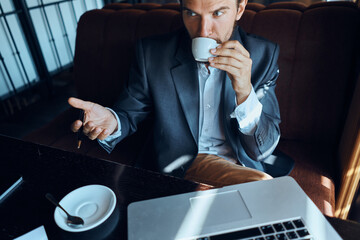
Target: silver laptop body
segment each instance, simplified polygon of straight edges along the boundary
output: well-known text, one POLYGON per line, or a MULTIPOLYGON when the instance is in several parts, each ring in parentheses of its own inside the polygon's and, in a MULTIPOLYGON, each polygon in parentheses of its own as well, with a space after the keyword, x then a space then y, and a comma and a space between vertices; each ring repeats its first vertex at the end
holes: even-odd
POLYGON ((219 239, 223 240, 244 239, 310 239, 323 240, 342 239, 315 205, 299 186, 293 178, 287 176, 265 181, 253 182, 229 186, 222 188, 176 195, 132 203, 128 207, 128 240, 135 240, 169 240, 173 239, 190 240, 213 240, 219 239))

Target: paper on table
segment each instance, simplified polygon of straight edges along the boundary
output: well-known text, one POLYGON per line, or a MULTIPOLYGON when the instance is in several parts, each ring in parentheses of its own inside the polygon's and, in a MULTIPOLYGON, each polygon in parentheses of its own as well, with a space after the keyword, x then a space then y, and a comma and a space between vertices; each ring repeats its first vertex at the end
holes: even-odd
POLYGON ((41 226, 37 228, 13 240, 35 240, 33 239, 40 240, 48 240, 45 230, 44 226, 41 226))

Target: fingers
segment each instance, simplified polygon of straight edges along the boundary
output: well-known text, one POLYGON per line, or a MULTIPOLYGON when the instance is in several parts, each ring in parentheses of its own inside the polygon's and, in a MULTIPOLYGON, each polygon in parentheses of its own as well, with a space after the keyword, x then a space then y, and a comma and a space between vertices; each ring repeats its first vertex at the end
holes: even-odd
POLYGON ((99 127, 96 127, 93 122, 89 121, 90 122, 86 122, 83 127, 83 134, 87 136, 92 140, 93 140, 90 136, 96 135, 95 134, 95 130, 96 128, 99 129, 99 127))
MULTIPOLYGON (((94 125, 90 122, 86 124, 85 124, 83 128, 83 134, 87 136, 88 136, 89 139, 94 140, 97 138, 104 140, 109 134, 108 135, 108 130, 103 130, 100 128, 92 126, 94 125)), ((71 130, 74 132, 78 132, 80 129, 83 123, 79 120, 76 120, 71 126, 71 130)))
POLYGON ((234 75, 242 74, 246 74, 246 73, 251 71, 252 62, 251 58, 244 61, 240 61, 234 58, 230 57, 215 57, 217 58, 213 58, 209 59, 210 64, 211 66, 227 72, 230 74, 236 74, 234 75))
POLYGON ((226 58, 230 60, 231 59, 233 59, 237 61, 238 62, 246 62, 251 59, 250 58, 244 55, 243 55, 238 51, 234 49, 218 49, 218 50, 211 53, 217 56, 215 57, 211 57, 214 59, 226 58))
POLYGON ((97 137, 98 139, 103 140, 107 138, 110 134, 110 132, 106 129, 104 129, 97 137))
MULTIPOLYGON (((250 60, 250 56, 248 52, 240 43, 236 44, 235 43, 231 44, 226 44, 229 42, 226 42, 222 47, 220 44, 220 46, 216 48, 211 50, 212 55, 213 54, 217 56, 209 59, 210 61, 213 60, 217 60, 221 58, 224 60, 229 59, 227 60, 234 59, 240 62, 246 62, 250 60)), ((234 61, 231 63, 233 64, 236 62, 234 61)))
POLYGON ((209 58, 209 61, 211 66, 225 71, 232 75, 245 74, 241 71, 245 71, 247 72, 251 70, 252 61, 249 52, 237 41, 228 41, 219 46, 215 49, 211 49, 211 53, 217 56, 209 58))
POLYGON ((247 98, 250 93, 252 85, 251 84, 251 76, 252 60, 249 53, 239 42, 235 40, 236 41, 228 41, 220 45, 215 49, 210 50, 212 51, 210 52, 216 56, 209 58, 209 62, 212 67, 225 71, 228 75, 231 81, 234 90, 236 94, 237 103, 240 104, 247 98))
POLYGON ((219 57, 221 56, 213 58, 209 58, 209 61, 211 66, 227 72, 230 74, 235 75, 241 74, 241 75, 251 71, 252 61, 251 59, 247 59, 242 61, 237 59, 233 57, 219 57))
POLYGON ((216 62, 211 62, 210 66, 211 65, 213 67, 224 71, 231 75, 235 75, 239 74, 239 68, 229 64, 219 63, 220 62, 214 63, 216 62))
POLYGON ((82 121, 78 120, 76 120, 71 126, 71 130, 74 132, 78 132, 82 125, 83 124, 82 121))
POLYGON ((99 135, 102 131, 102 129, 98 128, 94 128, 92 131, 87 134, 88 138, 92 140, 93 140, 97 139, 99 135))
MULTIPOLYGON (((213 58, 209 59, 209 62, 212 67, 216 67, 217 68, 221 66, 222 65, 226 66, 230 66, 237 69, 241 69, 242 65, 243 67, 243 62, 240 61, 234 58, 230 57, 215 57, 217 58, 213 58)), ((226 69, 222 69, 220 70, 224 70, 226 69)))
POLYGON ((87 136, 89 139, 94 140, 98 138, 98 139, 103 140, 109 136, 110 134, 109 130, 100 128, 101 127, 97 127, 91 122, 87 122, 83 127, 83 134, 87 136))
POLYGON ((88 101, 84 101, 80 99, 72 97, 71 96, 68 100, 68 102, 71 106, 75 108, 85 110, 83 111, 88 111, 93 107, 94 103, 88 101))
POLYGON ((222 52, 228 49, 230 49, 234 50, 239 53, 245 57, 249 58, 250 57, 250 53, 238 42, 240 41, 234 40, 230 40, 232 41, 228 41, 220 45, 216 48, 216 51, 220 53, 220 54, 217 53, 217 55, 221 55, 225 54, 225 52, 222 52))
POLYGON ((82 130, 83 134, 89 138, 89 139, 93 140, 97 138, 103 140, 109 136, 117 127, 117 121, 115 116, 107 109, 97 104, 72 97, 68 99, 68 102, 72 107, 84 110, 85 114, 83 122, 81 120, 77 120, 71 124, 71 130, 74 132, 78 132, 83 126, 82 130))

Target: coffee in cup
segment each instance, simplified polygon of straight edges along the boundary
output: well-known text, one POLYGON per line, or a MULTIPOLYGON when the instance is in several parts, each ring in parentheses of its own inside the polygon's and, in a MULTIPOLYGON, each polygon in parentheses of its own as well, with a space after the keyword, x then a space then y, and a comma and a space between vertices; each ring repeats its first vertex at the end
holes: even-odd
POLYGON ((215 56, 210 53, 210 50, 215 48, 220 44, 217 44, 216 40, 209 38, 201 37, 197 37, 192 40, 192 52, 194 57, 196 61, 203 62, 208 62, 208 58, 215 56))

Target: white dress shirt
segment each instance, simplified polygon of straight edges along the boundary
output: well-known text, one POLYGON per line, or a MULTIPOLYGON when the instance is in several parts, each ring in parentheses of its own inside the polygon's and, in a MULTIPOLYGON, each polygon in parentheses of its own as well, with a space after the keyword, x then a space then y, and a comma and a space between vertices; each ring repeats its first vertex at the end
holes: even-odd
MULTIPOLYGON (((216 155, 233 162, 238 162, 228 142, 226 141, 224 132, 223 117, 221 104, 221 97, 223 81, 230 79, 225 78, 225 72, 215 68, 209 67, 202 63, 198 63, 199 90, 200 98, 199 125, 199 143, 198 145, 199 153, 204 153, 216 155)), ((252 88, 251 93, 244 103, 237 106, 231 116, 232 118, 236 118, 239 124, 239 130, 244 134, 252 135, 255 130, 261 114, 262 106, 260 102, 259 102, 253 89, 252 88)), ((236 98, 234 100, 236 106, 236 98)))

